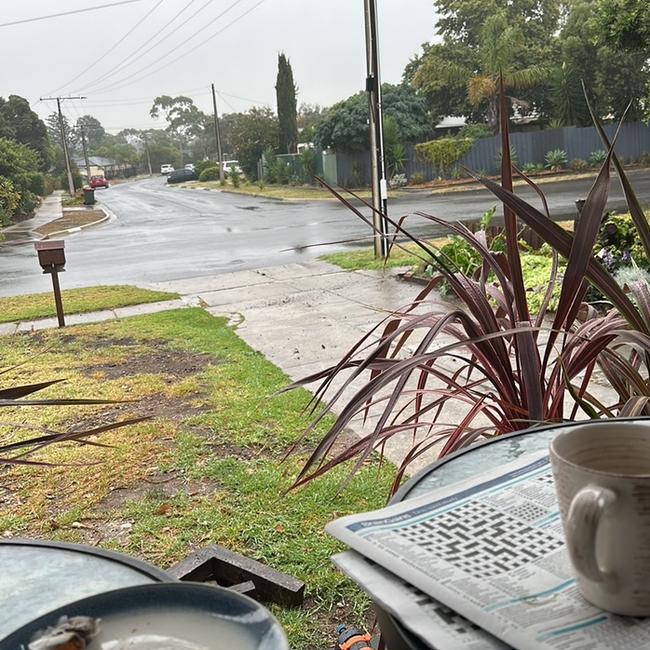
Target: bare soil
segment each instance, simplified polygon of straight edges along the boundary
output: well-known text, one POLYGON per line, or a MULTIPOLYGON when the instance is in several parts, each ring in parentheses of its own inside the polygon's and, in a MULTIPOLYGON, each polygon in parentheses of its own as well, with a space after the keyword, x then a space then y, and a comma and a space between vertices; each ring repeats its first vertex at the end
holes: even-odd
POLYGON ((44 236, 48 236, 57 232, 79 227, 88 226, 98 222, 106 218, 106 215, 103 210, 83 209, 67 210, 63 209, 63 216, 34 229, 34 231, 44 236))

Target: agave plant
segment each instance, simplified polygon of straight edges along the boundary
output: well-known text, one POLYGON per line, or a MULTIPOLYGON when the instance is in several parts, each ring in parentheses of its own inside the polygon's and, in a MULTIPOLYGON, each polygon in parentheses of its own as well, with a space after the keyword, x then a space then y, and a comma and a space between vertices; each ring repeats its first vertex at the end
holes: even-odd
MULTIPOLYGON (((596 122, 608 154, 585 201, 573 235, 559 227, 551 218, 542 192, 526 175, 514 169, 537 192, 543 207, 541 211, 513 193, 506 98, 502 87, 500 107, 503 160, 501 185, 484 178, 479 179, 503 203, 506 244, 505 253, 492 253, 482 232, 472 233, 463 224, 450 224, 438 216, 420 212, 413 217, 447 228, 470 244, 482 257, 482 270, 478 277, 467 278, 425 242, 411 235, 406 225, 409 217, 395 221, 384 215, 397 234, 415 243, 426 260, 432 259, 461 302, 447 306, 426 301, 435 286, 433 280, 412 303, 396 311, 353 346, 335 366, 294 383, 290 388, 319 382, 311 405, 315 413, 322 399, 328 403, 315 417, 315 423, 334 408, 340 414, 317 446, 297 478, 297 486, 343 462, 356 458, 355 471, 374 450, 381 450, 395 436, 409 436, 410 447, 396 476, 396 488, 409 464, 426 453, 448 454, 485 436, 500 435, 544 422, 620 416, 648 412, 650 363, 650 290, 645 282, 633 283, 628 295, 591 253, 607 203, 611 160, 616 166, 634 219, 646 251, 650 251, 650 228, 602 127, 596 122), (531 228, 554 249, 553 273, 538 313, 530 313, 517 239, 521 222, 531 228), (352 419, 374 415, 372 431, 347 448, 333 446, 352 419), (606 297, 612 308, 601 314, 583 303, 590 282, 606 297), (557 279, 558 255, 567 259, 557 310, 552 318, 546 311, 557 279), (614 399, 598 398, 594 377, 601 372, 615 393, 614 399), (445 413, 450 404, 460 405, 464 413, 447 423, 445 413), (356 382, 368 372, 369 376, 359 389, 356 382)), ((330 191, 361 219, 370 223, 360 210, 331 186, 330 191)))

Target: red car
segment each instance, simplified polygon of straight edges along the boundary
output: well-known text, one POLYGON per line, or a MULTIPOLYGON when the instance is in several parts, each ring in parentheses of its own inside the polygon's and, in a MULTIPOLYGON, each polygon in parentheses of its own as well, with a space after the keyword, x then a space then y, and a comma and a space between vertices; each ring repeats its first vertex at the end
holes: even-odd
POLYGON ((109 186, 108 182, 105 177, 101 176, 92 176, 90 180, 90 187, 94 189, 101 188, 108 188, 109 186))

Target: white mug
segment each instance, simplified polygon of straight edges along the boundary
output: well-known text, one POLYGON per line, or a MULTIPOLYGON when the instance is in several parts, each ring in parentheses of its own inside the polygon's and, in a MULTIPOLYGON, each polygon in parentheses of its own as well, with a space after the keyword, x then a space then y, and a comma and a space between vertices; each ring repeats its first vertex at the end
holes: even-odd
POLYGON ((560 431, 550 444, 550 455, 567 547, 581 593, 591 603, 610 612, 634 616, 650 616, 650 421, 629 422, 610 420, 572 426, 560 431))

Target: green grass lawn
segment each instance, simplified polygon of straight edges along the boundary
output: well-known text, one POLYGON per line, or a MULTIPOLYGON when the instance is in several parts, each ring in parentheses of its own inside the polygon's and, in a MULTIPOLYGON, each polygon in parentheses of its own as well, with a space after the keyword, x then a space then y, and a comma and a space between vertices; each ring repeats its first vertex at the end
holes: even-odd
MULTIPOLYGON (((179 294, 149 290, 127 285, 110 285, 76 289, 62 290, 62 296, 64 311, 69 314, 83 313, 140 304, 176 299, 179 294)), ((45 292, 36 294, 0 298, 0 323, 32 320, 41 318, 54 317, 56 313, 52 292, 45 292)))
MULTIPOLYGON (((285 494, 300 466, 331 419, 325 421, 286 463, 281 460, 310 421, 303 409, 310 395, 304 390, 274 395, 288 380, 279 369, 243 342, 223 319, 216 319, 200 309, 186 309, 104 323, 0 338, 0 354, 5 367, 28 361, 3 375, 3 386, 61 378, 68 380, 43 391, 43 396, 126 398, 137 401, 111 406, 5 409, 3 420, 63 430, 80 422, 88 426, 146 414, 153 420, 103 434, 98 440, 111 447, 61 446, 40 451, 38 459, 69 464, 50 468, 19 467, 2 474, 0 488, 0 535, 20 535, 92 544, 138 556, 165 569, 192 551, 215 542, 306 581, 306 605, 297 609, 271 607, 288 633, 293 650, 322 650, 333 645, 337 622, 363 626, 368 620, 368 599, 335 569, 328 558, 342 546, 323 532, 326 523, 337 516, 383 506, 395 469, 371 459, 342 493, 338 492, 349 468, 343 466, 300 490, 285 494)), ((15 428, 0 428, 0 439, 17 437, 15 428)))
MULTIPOLYGON (((320 258, 347 270, 375 270, 387 267, 415 266, 422 261, 415 253, 419 250, 415 244, 403 244, 403 248, 393 247, 389 258, 385 260, 375 257, 373 248, 367 248, 341 252, 325 254, 320 258)), ((448 242, 449 238, 439 238, 428 243, 439 247, 448 242)))

